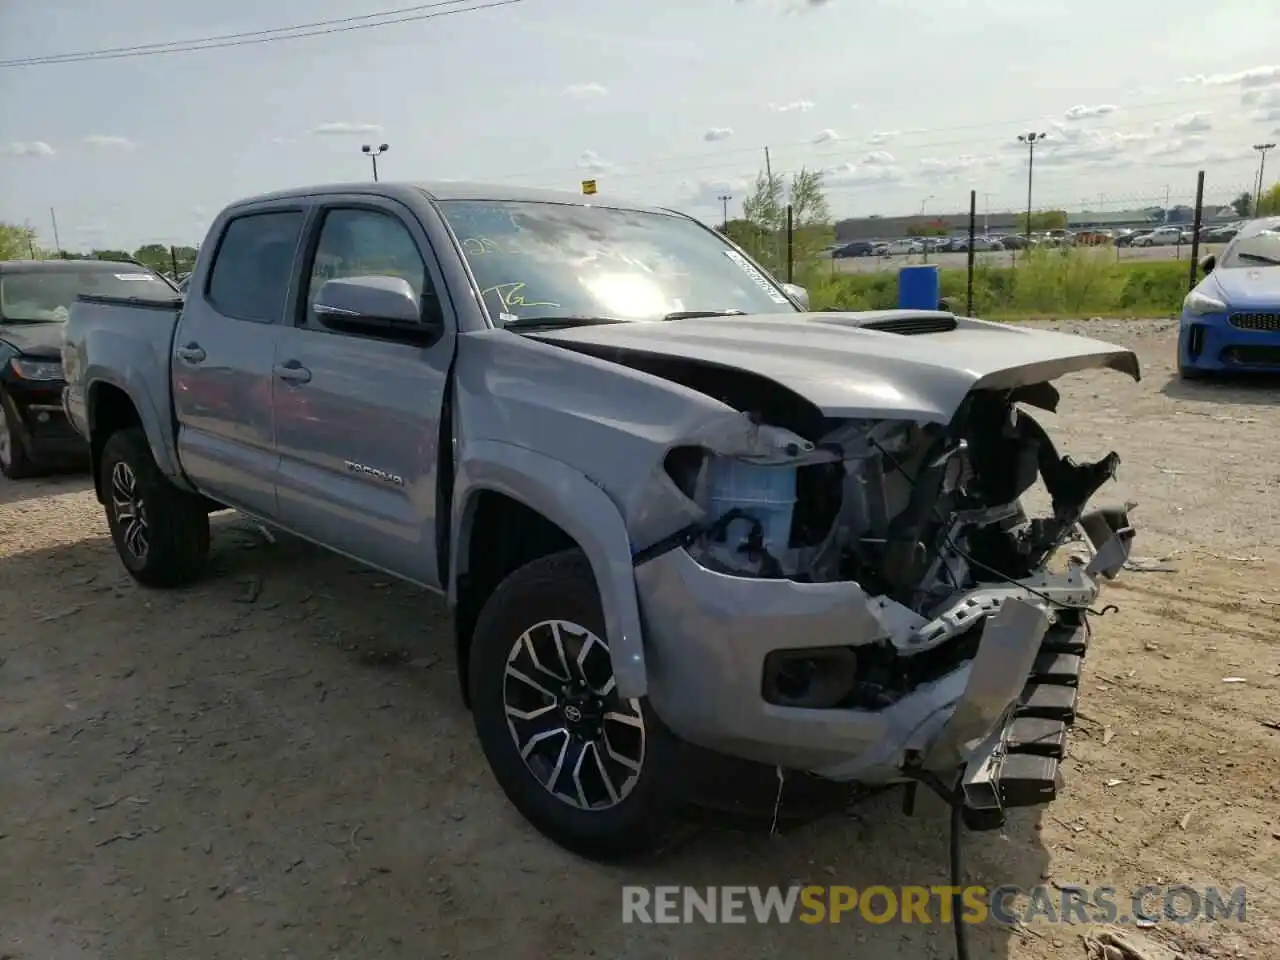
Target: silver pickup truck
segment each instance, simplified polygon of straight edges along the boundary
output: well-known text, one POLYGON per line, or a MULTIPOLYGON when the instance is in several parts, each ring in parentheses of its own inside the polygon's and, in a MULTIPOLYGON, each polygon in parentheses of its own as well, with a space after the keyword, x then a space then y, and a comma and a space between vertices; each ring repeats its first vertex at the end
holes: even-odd
POLYGON ((525 817, 553 840, 589 856, 619 856, 651 847, 680 795, 684 749, 744 760, 779 776, 871 785, 925 782, 979 826, 1000 823, 1005 809, 1053 800, 1088 640, 1087 616, 1103 582, 1122 568, 1133 534, 1125 508, 1088 509, 1090 498, 1115 475, 1118 456, 1083 464, 1061 455, 1027 409, 1057 409, 1056 377, 1093 367, 1140 377, 1134 353, 1099 341, 933 312, 809 313, 805 291, 779 283, 719 233, 679 213, 564 194, 458 184, 379 183, 303 188, 234 203, 214 220, 183 299, 79 298, 65 330, 66 412, 91 445, 97 492, 123 565, 142 584, 165 588, 198 579, 209 551, 209 513, 228 507, 447 597, 454 611, 461 688, 497 782, 525 817), (1030 519, 1020 498, 1039 479, 1053 508, 1030 519))

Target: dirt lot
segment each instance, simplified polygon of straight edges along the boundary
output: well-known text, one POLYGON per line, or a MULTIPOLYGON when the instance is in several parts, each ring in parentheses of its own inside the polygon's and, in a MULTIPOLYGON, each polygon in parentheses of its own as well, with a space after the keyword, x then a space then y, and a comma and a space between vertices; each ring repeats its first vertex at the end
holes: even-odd
MULTIPOLYGON (((243 519, 220 519, 215 532, 216 574, 198 588, 170 594, 141 591, 123 575, 86 482, 75 478, 0 486, 0 958, 484 957, 535 958, 951 957, 950 930, 937 925, 711 926, 623 926, 619 884, 945 884, 944 821, 903 818, 895 793, 778 836, 701 822, 659 861, 623 869, 581 863, 540 838, 511 812, 488 773, 457 692, 446 614, 437 601, 302 544, 267 541, 243 519), (389 668, 378 654, 407 647, 408 662, 389 668)), ((1215 957, 1280 957, 1280 730, 1280 650, 1280 385, 1184 387, 1172 379, 1169 323, 1091 324, 1093 334, 1136 344, 1146 364, 1143 384, 1100 373, 1065 382, 1064 418, 1050 425, 1067 450, 1093 457, 1113 446, 1125 457, 1118 496, 1136 500, 1142 557, 1166 557, 1177 572, 1132 572, 1106 596, 1121 608, 1097 622, 1064 797, 1042 813, 1015 817, 1004 832, 966 837, 969 877, 982 883, 1247 885, 1247 923, 1164 925, 1146 934, 1215 957)), ((1026 929, 983 927, 975 932, 975 957, 1083 957, 1082 926, 1033 923, 1026 929)))

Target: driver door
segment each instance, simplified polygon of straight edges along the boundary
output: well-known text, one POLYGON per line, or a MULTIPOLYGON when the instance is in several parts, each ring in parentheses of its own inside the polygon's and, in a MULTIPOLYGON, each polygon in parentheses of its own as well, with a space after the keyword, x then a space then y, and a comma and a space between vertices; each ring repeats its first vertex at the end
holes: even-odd
POLYGON ((413 213, 395 201, 361 196, 326 200, 319 205, 303 262, 304 289, 295 315, 280 330, 273 366, 276 447, 280 456, 277 495, 281 523, 300 534, 367 563, 433 588, 439 585, 435 542, 437 466, 441 410, 455 342, 455 326, 446 297, 441 297, 445 334, 429 348, 324 326, 312 306, 323 281, 338 277, 395 275, 407 279, 420 299, 443 290, 443 281, 426 235, 413 213))

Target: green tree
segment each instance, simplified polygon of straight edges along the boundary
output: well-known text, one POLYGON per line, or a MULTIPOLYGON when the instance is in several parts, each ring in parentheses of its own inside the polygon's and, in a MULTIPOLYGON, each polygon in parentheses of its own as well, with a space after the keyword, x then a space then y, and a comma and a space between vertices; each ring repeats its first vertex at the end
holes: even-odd
MULTIPOLYGON (((1058 229, 1064 229, 1067 225, 1067 215, 1065 211, 1057 210, 1044 210, 1042 211, 1032 211, 1030 221, 1030 228, 1031 232, 1058 229)), ((1021 214, 1017 221, 1017 229, 1020 234, 1028 231, 1026 214, 1021 214)))
POLYGON ((1258 203, 1257 216, 1269 216, 1280 215, 1280 180, 1262 193, 1258 203))
POLYGON ((1231 206, 1239 217, 1248 217, 1253 207, 1253 196, 1247 191, 1243 191, 1231 202, 1231 206))
POLYGON ((743 220, 729 222, 728 235, 777 276, 785 276, 787 254, 786 209, 789 204, 792 210, 792 256, 796 264, 805 264, 834 239, 830 208, 825 194, 822 172, 802 168, 791 176, 789 184, 781 174, 762 171, 758 174, 752 190, 743 203, 743 220))
POLYGON ((35 231, 28 226, 0 222, 0 260, 26 259, 40 256, 40 252, 35 243, 35 231))

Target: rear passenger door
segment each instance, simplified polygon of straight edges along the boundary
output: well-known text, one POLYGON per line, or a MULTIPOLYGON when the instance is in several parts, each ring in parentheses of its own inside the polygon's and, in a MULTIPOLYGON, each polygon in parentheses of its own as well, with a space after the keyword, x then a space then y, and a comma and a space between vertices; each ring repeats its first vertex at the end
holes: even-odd
POLYGON ((275 424, 280 463, 277 484, 282 523, 296 532, 371 564, 428 586, 439 586, 435 541, 438 444, 442 404, 454 348, 456 327, 433 251, 416 214, 397 202, 367 195, 319 201, 302 266, 304 289, 292 323, 283 328, 276 349, 275 424), (444 316, 444 336, 428 347, 324 326, 311 305, 326 279, 370 275, 402 277, 408 281, 420 301, 439 300, 444 316))
POLYGON ((193 275, 175 336, 171 361, 173 398, 179 455, 185 472, 201 491, 225 504, 268 519, 276 516, 275 485, 279 458, 275 448, 273 360, 278 336, 289 305, 308 207, 297 202, 264 205, 228 216, 209 264, 193 275))

